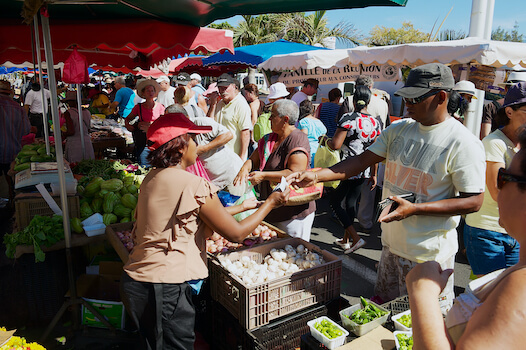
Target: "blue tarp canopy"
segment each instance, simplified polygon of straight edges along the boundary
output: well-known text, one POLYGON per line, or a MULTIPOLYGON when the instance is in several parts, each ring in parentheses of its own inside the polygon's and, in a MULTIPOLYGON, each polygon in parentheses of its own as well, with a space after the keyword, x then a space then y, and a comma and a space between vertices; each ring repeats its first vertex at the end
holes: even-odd
POLYGON ((217 53, 202 60, 203 66, 218 65, 246 65, 254 68, 274 55, 286 54, 305 51, 320 50, 326 49, 324 48, 291 42, 282 39, 275 42, 259 44, 235 48, 235 55, 228 52, 222 53, 224 54, 217 53))
POLYGON ((0 74, 8 74, 13 73, 19 71, 27 71, 27 68, 22 68, 10 67, 0 66, 0 74))

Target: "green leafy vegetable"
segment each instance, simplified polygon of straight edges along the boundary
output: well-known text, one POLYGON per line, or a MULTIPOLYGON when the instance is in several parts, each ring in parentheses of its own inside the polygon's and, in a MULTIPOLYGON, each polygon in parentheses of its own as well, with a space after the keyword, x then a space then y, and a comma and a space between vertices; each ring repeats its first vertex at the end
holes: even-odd
POLYGON ((355 311, 350 317, 346 315, 348 317, 354 322, 359 325, 362 325, 374 320, 374 319, 379 318, 389 313, 380 309, 374 305, 368 302, 362 297, 360 297, 361 303, 363 308, 355 311))
POLYGON ((412 321, 411 314, 407 314, 402 316, 396 320, 403 325, 408 328, 412 328, 412 321))
POLYGON ((399 347, 400 350, 412 350, 413 346, 413 337, 402 333, 396 335, 400 346, 399 347))
POLYGON ((27 227, 21 231, 5 235, 3 241, 6 246, 6 256, 13 259, 18 245, 34 245, 35 262, 41 262, 45 260, 45 253, 43 252, 41 247, 48 247, 64 239, 64 233, 62 216, 57 215, 50 217, 35 215, 27 227))
POLYGON ((322 321, 316 322, 314 326, 316 330, 317 330, 329 339, 333 339, 338 337, 342 335, 343 333, 338 327, 331 322, 327 320, 323 319, 322 321))

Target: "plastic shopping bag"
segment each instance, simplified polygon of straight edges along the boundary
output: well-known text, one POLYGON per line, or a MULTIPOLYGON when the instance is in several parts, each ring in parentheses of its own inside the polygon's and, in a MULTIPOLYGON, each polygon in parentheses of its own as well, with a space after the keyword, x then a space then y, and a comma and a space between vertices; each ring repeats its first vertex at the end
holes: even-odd
MULTIPOLYGON (((339 150, 333 150, 325 144, 320 144, 316 152, 314 159, 314 167, 326 168, 330 167, 340 162, 340 154, 339 150)), ((324 183, 324 187, 331 187, 335 189, 339 186, 340 181, 329 181, 324 183)))
MULTIPOLYGON (((234 203, 234 205, 238 205, 242 204, 245 200, 252 198, 257 198, 253 185, 250 184, 247 188, 246 192, 234 203)), ((257 209, 250 209, 252 210, 247 210, 243 212, 236 214, 233 216, 238 222, 244 219, 254 213, 257 209)))

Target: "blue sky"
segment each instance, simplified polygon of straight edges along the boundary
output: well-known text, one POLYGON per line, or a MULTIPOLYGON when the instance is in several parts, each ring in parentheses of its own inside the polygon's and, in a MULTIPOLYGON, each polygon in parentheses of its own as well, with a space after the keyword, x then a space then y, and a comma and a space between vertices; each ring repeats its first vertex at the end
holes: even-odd
MULTIPOLYGON (((342 20, 349 22, 365 36, 369 35, 370 30, 376 25, 397 28, 401 27, 403 21, 410 21, 416 29, 430 33, 436 21, 435 31, 452 7, 453 9, 442 26, 441 30, 446 29, 463 30, 467 35, 469 28, 472 0, 408 0, 406 7, 371 7, 360 9, 336 10, 327 11, 326 17, 329 21, 329 27, 333 27, 342 20)), ((526 0, 495 0, 493 24, 492 28, 495 29, 499 26, 506 30, 511 30, 517 21, 519 28, 519 33, 526 34, 526 0)), ((233 25, 237 24, 241 17, 237 16, 225 20, 233 25)))

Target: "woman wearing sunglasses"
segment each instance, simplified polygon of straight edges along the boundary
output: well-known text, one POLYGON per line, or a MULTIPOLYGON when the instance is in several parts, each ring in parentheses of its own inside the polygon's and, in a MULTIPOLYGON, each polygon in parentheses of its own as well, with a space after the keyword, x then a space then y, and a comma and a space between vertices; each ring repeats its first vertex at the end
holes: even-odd
POLYGON ((505 97, 504 103, 498 113, 498 117, 504 126, 496 130, 483 139, 486 157, 486 186, 483 204, 480 211, 466 215, 466 224, 464 228, 464 241, 468 259, 474 274, 480 276, 502 268, 510 267, 518 262, 519 256, 519 245, 516 239, 508 235, 505 229, 499 225, 499 215, 497 201, 499 190, 497 186, 497 176, 500 168, 509 166, 512 158, 518 151, 520 147, 517 132, 526 121, 526 84, 522 82, 512 86, 508 91, 505 97))
MULTIPOLYGON (((501 269, 471 282, 468 291, 456 298, 453 307, 446 316, 445 324, 437 301, 440 291, 445 285, 452 270, 441 270, 437 262, 427 262, 416 266, 409 273, 406 280, 411 309, 414 349, 524 349, 526 342, 526 318, 524 312, 526 308, 526 250, 521 250, 517 264, 505 270, 501 269)), ((526 244, 526 131, 523 127, 518 138, 521 149, 513 158, 507 170, 500 170, 497 177, 499 190, 497 200, 500 215, 499 222, 509 235, 522 244, 526 244)))

